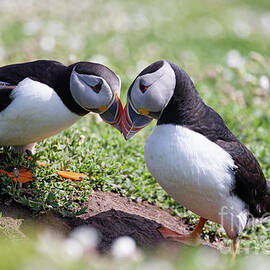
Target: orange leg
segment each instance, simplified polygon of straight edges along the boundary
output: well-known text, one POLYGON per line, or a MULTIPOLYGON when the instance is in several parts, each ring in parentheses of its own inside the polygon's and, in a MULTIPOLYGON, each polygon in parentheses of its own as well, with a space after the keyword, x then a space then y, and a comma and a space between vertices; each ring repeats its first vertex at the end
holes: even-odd
POLYGON ((231 259, 231 264, 234 264, 237 253, 239 246, 240 241, 237 239, 235 240, 233 240, 233 247, 231 259))
POLYGON ((200 236, 200 235, 207 220, 201 217, 200 218, 199 222, 193 231, 189 234, 180 234, 173 231, 165 227, 162 227, 158 229, 160 233, 161 233, 163 237, 171 240, 180 242, 185 243, 191 245, 198 244, 200 236))

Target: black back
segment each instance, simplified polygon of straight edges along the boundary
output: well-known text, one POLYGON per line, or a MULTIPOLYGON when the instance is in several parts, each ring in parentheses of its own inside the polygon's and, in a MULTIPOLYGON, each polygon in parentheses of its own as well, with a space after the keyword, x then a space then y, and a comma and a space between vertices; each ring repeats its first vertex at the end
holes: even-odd
MULTIPOLYGON (((0 68, 0 80, 8 83, 12 85, 17 85, 21 81, 27 78, 43 83, 49 86, 54 89, 63 102, 67 107, 71 111, 79 115, 84 115, 88 113, 88 112, 78 105, 73 98, 69 89, 70 75, 72 70, 60 63, 56 61, 44 60, 40 60, 32 62, 15 64, 5 66, 0 68)), ((2 109, 4 108, 4 104, 0 101, 2 109)))
POLYGON ((270 206, 266 205, 265 201, 268 196, 266 181, 260 166, 256 159, 253 155, 237 138, 226 126, 222 118, 211 108, 203 103, 190 78, 185 72, 174 64, 170 63, 176 75, 176 84, 174 93, 172 97, 157 123, 157 125, 170 124, 180 125, 188 128, 203 135, 213 142, 217 144, 231 155, 237 168, 234 169, 235 183, 231 191, 240 198, 248 205, 250 213, 255 217, 260 217, 267 211, 270 206))

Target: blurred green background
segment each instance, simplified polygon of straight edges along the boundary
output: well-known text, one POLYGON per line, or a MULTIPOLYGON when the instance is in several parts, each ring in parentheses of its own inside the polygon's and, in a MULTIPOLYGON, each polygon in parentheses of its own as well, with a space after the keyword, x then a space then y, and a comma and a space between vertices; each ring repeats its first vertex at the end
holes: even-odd
POLYGON ((98 61, 108 65, 114 70, 121 75, 125 90, 137 73, 148 64, 158 59, 168 59, 182 66, 190 74, 196 78, 210 64, 223 64, 228 50, 235 49, 245 56, 251 51, 256 51, 267 57, 270 53, 269 47, 270 31, 270 4, 268 0, 253 1, 249 0, 236 1, 208 0, 202 2, 198 0, 164 1, 126 1, 122 0, 102 1, 62 1, 36 1, 32 0, 18 1, 1 0, 0 21, 0 60, 2 65, 17 62, 38 59, 51 59, 58 60, 67 64, 81 60, 89 60, 98 61))
MULTIPOLYGON (((0 65, 43 59, 53 59, 68 65, 78 61, 93 61, 103 63, 121 76, 122 82, 121 100, 125 105, 126 91, 138 73, 149 64, 159 59, 167 59, 184 68, 193 80, 205 102, 221 114, 230 129, 252 150, 259 161, 267 178, 270 179, 270 116, 269 103, 270 45, 270 0, 264 0, 222 0, 173 0, 169 1, 153 0, 136 1, 120 0, 103 1, 71 0, 46 1, 24 0, 0 0, 0 65)), ((65 166, 72 170, 87 173, 90 178, 78 184, 62 181, 47 168, 36 168, 37 181, 26 185, 25 192, 14 187, 12 191, 8 188, 8 182, 1 183, 1 193, 7 195, 36 212, 53 208, 63 216, 80 210, 80 203, 86 199, 92 189, 118 192, 133 199, 140 199, 166 207, 172 208, 175 214, 188 218, 190 223, 196 223, 198 217, 180 206, 168 197, 147 171, 143 157, 143 144, 154 123, 140 132, 130 141, 126 143, 120 134, 94 116, 90 115, 59 135, 38 144, 38 158, 45 161, 54 169, 65 166), (81 143, 77 143, 83 134, 85 140, 81 143), (76 195, 76 202, 71 200, 76 195), (26 190, 31 189, 31 194, 26 190)), ((267 224, 246 230, 242 242, 242 248, 247 248, 252 253, 269 254, 270 233, 267 224)), ((209 256, 209 264, 204 255, 197 257, 196 252, 191 251, 190 255, 170 265, 171 269, 198 269, 203 265, 203 269, 228 269, 228 263, 209 256)), ((14 269, 18 269, 19 264, 29 260, 30 253, 40 256, 31 243, 23 243, 7 249, 4 244, 0 246, 0 265, 7 266, 13 247, 19 259, 14 264, 14 269), (29 249, 23 249, 23 256, 19 255, 25 244, 29 249)), ((258 261, 258 265, 266 265, 270 260, 263 257, 241 257, 236 268, 249 269, 250 262, 258 261)), ((204 233, 206 239, 210 233, 215 233, 226 242, 227 238, 222 231, 209 222, 204 233)), ((55 269, 77 269, 70 266, 51 263, 55 269)), ((131 262, 129 267, 143 267, 147 257, 138 264, 131 262)), ((18 160, 9 161, 17 165, 26 161, 18 160)))

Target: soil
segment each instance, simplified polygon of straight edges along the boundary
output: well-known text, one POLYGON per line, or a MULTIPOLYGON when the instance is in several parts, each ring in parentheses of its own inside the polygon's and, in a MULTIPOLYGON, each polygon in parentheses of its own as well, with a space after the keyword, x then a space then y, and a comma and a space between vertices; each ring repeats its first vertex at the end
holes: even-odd
MULTIPOLYGON (((12 239, 27 237, 29 225, 34 223, 44 227, 49 228, 67 235, 73 228, 82 225, 90 225, 96 228, 101 233, 101 241, 98 250, 103 253, 108 251, 114 239, 118 237, 127 235, 134 238, 138 246, 149 248, 164 243, 169 246, 181 246, 184 244, 168 241, 163 238, 157 229, 162 225, 179 233, 188 233, 194 228, 179 217, 171 215, 169 210, 164 210, 157 206, 144 202, 135 202, 116 193, 96 191, 93 191, 87 202, 83 205, 87 208, 85 214, 75 218, 63 218, 56 214, 49 212, 33 216, 29 210, 13 202, 8 202, 0 205, 0 212, 2 212, 2 216, 0 219, 0 234, 12 239)), ((220 250, 224 248, 223 241, 217 241, 212 243, 201 239, 201 244, 213 248, 220 250)))

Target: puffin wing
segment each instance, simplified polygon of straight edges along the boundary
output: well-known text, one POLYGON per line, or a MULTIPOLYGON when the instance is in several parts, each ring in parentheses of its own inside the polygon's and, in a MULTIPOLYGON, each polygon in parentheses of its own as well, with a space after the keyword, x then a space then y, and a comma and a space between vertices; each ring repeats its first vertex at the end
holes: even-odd
POLYGON ((5 108, 9 106, 9 105, 12 101, 11 96, 10 98, 11 93, 16 87, 16 85, 1 84, 1 81, 0 83, 0 112, 4 110, 5 108))
POLYGON ((56 82, 55 81, 58 75, 63 73, 66 69, 66 66, 65 66, 59 62, 55 61, 47 60, 36 60, 38 61, 29 62, 25 63, 13 64, 0 67, 0 84, 2 82, 7 83, 13 85, 17 85, 21 81, 28 77, 29 78, 39 82, 44 83, 53 87, 56 82))
POLYGON ((235 185, 233 188, 233 192, 245 202, 249 205, 250 211, 255 217, 259 217, 263 214, 263 210, 260 204, 265 193, 266 187, 266 180, 263 173, 261 168, 258 162, 251 152, 238 140, 234 141, 225 141, 220 139, 214 142, 217 144, 230 154, 233 159, 236 166, 234 169, 235 181, 235 185))
POLYGON ((233 171, 235 178, 235 182, 232 188, 232 192, 245 202, 249 207, 250 213, 257 217, 261 216, 263 213, 263 209, 262 201, 266 191, 266 180, 258 162, 254 156, 237 138, 227 127, 220 115, 211 108, 202 103, 202 110, 200 113, 199 122, 195 115, 195 120, 190 122, 187 127, 205 136, 210 140, 218 145, 231 155, 231 156, 234 161, 235 167, 233 171))
POLYGON ((45 83, 53 88, 57 82, 56 82, 58 75, 65 71, 66 67, 62 64, 60 62, 48 60, 36 60, 38 61, 24 63, 14 64, 4 66, 0 67, 0 112, 4 110, 12 101, 10 95, 13 89, 22 81, 26 78, 29 78, 33 80, 38 81, 42 83, 45 83))

